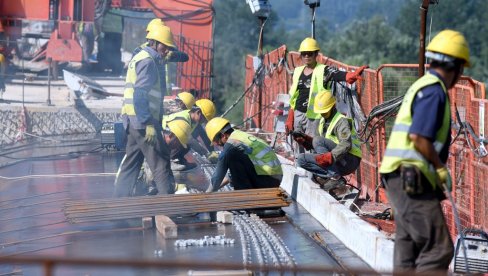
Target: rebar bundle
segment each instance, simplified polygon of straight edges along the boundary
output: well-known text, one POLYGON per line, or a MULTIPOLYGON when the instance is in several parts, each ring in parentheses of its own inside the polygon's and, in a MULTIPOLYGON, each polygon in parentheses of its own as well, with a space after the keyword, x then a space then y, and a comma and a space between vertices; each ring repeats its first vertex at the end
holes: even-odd
POLYGON ((65 203, 63 210, 67 218, 70 223, 77 223, 124 219, 137 218, 160 215, 175 215, 192 213, 211 212, 226 210, 237 210, 263 208, 274 208, 288 206, 290 203, 284 191, 278 188, 268 188, 266 189, 253 189, 223 192, 198 194, 160 195, 152 196, 132 197, 108 199, 77 201, 69 201, 65 203))

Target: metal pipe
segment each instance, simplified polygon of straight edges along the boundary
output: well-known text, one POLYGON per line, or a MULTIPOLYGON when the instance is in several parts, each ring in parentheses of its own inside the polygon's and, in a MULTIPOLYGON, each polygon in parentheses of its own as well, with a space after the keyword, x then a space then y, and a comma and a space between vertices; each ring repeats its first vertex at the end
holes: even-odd
POLYGON ((420 8, 420 19, 421 23, 420 26, 419 47, 419 61, 418 74, 419 78, 423 76, 425 72, 425 45, 426 23, 426 19, 430 2, 430 0, 423 0, 422 4, 420 8))

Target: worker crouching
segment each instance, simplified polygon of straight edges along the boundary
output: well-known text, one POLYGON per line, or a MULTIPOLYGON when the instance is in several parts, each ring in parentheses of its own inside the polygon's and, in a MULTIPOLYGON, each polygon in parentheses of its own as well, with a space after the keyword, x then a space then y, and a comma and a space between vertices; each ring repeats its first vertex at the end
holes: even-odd
POLYGON ((328 91, 319 93, 315 98, 314 109, 321 117, 319 124, 318 136, 312 137, 302 133, 292 132, 294 139, 306 149, 315 151, 315 153, 305 153, 298 156, 296 161, 299 166, 315 174, 318 181, 323 187, 323 189, 328 190, 345 185, 346 181, 342 176, 347 175, 353 172, 359 167, 362 156, 360 145, 353 122, 342 114, 336 109, 336 101, 332 94, 328 91))
POLYGON ((212 177, 211 184, 206 192, 211 192, 216 191, 230 182, 236 190, 279 187, 283 176, 281 164, 276 154, 273 150, 265 141, 245 132, 233 128, 227 119, 220 117, 216 117, 208 122, 206 126, 206 132, 210 140, 215 144, 223 147, 223 150, 219 156, 215 171, 212 177), (230 178, 226 178, 227 169, 230 171, 230 178))

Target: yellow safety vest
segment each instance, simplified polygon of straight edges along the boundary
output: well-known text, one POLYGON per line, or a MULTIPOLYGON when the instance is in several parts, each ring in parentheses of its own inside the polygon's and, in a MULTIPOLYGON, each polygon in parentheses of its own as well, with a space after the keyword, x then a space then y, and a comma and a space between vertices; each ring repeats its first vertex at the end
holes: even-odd
POLYGON ((242 143, 253 151, 248 155, 253 164, 257 174, 260 175, 282 175, 283 173, 280 162, 276 154, 273 150, 265 141, 245 132, 237 130, 234 130, 228 138, 227 142, 232 144, 236 146, 242 143))
MULTIPOLYGON (((318 63, 314 69, 312 75, 311 80, 311 84, 307 109, 306 116, 310 119, 317 119, 321 118, 321 115, 314 112, 314 103, 315 97, 319 91, 326 89, 323 86, 325 66, 324 64, 320 64, 318 63)), ((297 90, 299 79, 301 75, 305 68, 305 66, 296 67, 293 74, 293 82, 291 86, 289 91, 290 97, 290 105, 292 109, 295 109, 296 101, 298 97, 299 91, 297 90)))
POLYGON ((192 133, 195 128, 198 125, 191 120, 190 110, 184 110, 178 112, 163 116, 162 127, 164 130, 167 126, 167 123, 172 121, 176 119, 181 119, 185 121, 190 125, 192 133))
MULTIPOLYGON (((339 144, 340 142, 338 138, 334 135, 333 130, 340 119, 344 118, 349 121, 351 128, 351 137, 352 147, 348 152, 362 159, 361 143, 357 135, 357 131, 355 129, 352 119, 346 117, 342 114, 340 112, 336 112, 329 125, 325 134, 325 138, 333 141, 334 143, 339 144)), ((325 118, 322 117, 319 123, 319 135, 323 137, 323 131, 325 122, 325 118)))
MULTIPOLYGON (((406 93, 394 124, 390 137, 382 162, 380 169, 380 173, 389 173, 395 171, 402 164, 412 164, 419 168, 419 169, 429 181, 434 189, 437 181, 436 171, 432 164, 417 151, 413 143, 409 137, 409 130, 412 123, 412 117, 411 110, 412 104, 417 93, 425 87, 436 83, 440 83, 444 92, 448 96, 446 88, 441 80, 433 74, 427 73, 413 84, 406 93)), ((445 106, 443 120, 441 128, 437 131, 434 145, 435 151, 439 154, 446 143, 450 128, 450 104, 448 99, 445 106)))
MULTIPOLYGON (((136 54, 130 62, 128 66, 124 94, 124 99, 121 114, 125 114, 129 116, 135 117, 136 115, 134 106, 133 102, 134 88, 137 78, 136 69, 136 63, 144 59, 148 58, 152 59, 149 53, 145 50, 141 50, 138 54, 136 54)), ((149 92, 148 95, 149 109, 153 118, 159 122, 162 118, 162 109, 163 95, 161 91, 160 83, 159 78, 159 72, 157 72, 158 80, 149 92)), ((156 61, 153 59, 156 64, 157 65, 156 61)))

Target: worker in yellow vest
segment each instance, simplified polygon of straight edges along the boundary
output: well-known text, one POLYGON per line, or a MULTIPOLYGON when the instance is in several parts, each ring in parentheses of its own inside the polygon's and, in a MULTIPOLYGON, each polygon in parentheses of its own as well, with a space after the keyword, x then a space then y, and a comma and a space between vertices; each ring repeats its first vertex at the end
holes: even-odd
POLYGON ((265 141, 245 132, 233 128, 227 119, 220 117, 216 117, 209 121, 206 126, 206 132, 210 140, 215 144, 223 148, 218 161, 207 192, 217 191, 225 185, 231 183, 235 190, 279 187, 283 174, 281 164, 276 154, 273 150, 265 141), (225 177, 229 169, 230 174, 230 178, 225 177))
POLYGON ((166 123, 176 119, 183 119, 191 126, 192 136, 189 141, 190 147, 185 148, 179 147, 172 147, 170 155, 171 157, 171 167, 173 171, 185 171, 196 167, 196 163, 191 163, 186 160, 185 156, 191 148, 201 155, 208 157, 213 150, 212 145, 202 126, 215 117, 216 110, 215 105, 211 100, 205 99, 200 99, 195 102, 195 105, 189 110, 185 110, 165 116, 164 115, 162 124, 164 129, 166 123), (196 139, 200 138, 201 142, 196 139))
POLYGON ((169 115, 178 112, 191 109, 194 105, 196 100, 192 93, 188 92, 184 91, 186 92, 182 92, 178 93, 174 99, 165 99, 163 103, 164 107, 165 115, 169 115))
POLYGON ((165 89, 164 81, 161 80, 161 68, 158 64, 167 54, 170 48, 174 46, 170 29, 161 25, 160 28, 148 33, 146 37, 150 43, 132 59, 128 68, 124 93, 123 107, 121 112, 122 118, 127 135, 126 156, 121 165, 120 171, 115 184, 115 195, 119 197, 129 196, 136 181, 145 158, 154 176, 154 180, 160 194, 169 194, 174 193, 174 177, 170 167, 169 149, 162 136, 162 129, 161 124, 163 113, 163 107, 162 102, 165 89))
POLYGON ((294 140, 308 150, 312 150, 316 153, 305 153, 298 156, 296 161, 297 165, 313 173, 317 182, 319 182, 324 190, 329 190, 340 186, 344 186, 346 182, 343 176, 353 173, 360 165, 362 154, 359 140, 352 120, 346 117, 337 110, 336 105, 336 100, 330 91, 319 92, 314 101, 314 111, 322 116, 320 117, 318 131, 319 135, 312 137, 303 133, 295 132, 292 133, 294 140))
MULTIPOLYGON (((294 130, 304 133, 312 137, 317 135, 318 125, 321 115, 314 111, 314 100, 318 92, 326 89, 330 90, 331 85, 331 81, 345 81, 350 84, 354 83, 362 73, 367 66, 362 66, 354 72, 349 72, 341 71, 323 64, 317 62, 320 49, 318 42, 315 39, 308 37, 301 42, 299 49, 303 65, 295 68, 293 75, 293 81, 289 90, 290 98, 290 107, 285 125, 287 135, 294 130)), ((302 148, 297 152, 303 152, 302 148)))
POLYGON ((451 176, 446 166, 451 138, 451 111, 448 90, 455 86, 463 72, 464 67, 470 67, 469 49, 467 41, 461 33, 451 30, 445 30, 437 34, 428 45, 425 56, 430 59, 430 70, 411 86, 406 93, 394 124, 381 165, 380 171, 394 214, 396 225, 394 256, 394 266, 397 271, 427 274, 432 271, 437 274, 447 270, 453 256, 453 244, 446 226, 440 202, 445 198, 444 192, 450 193, 452 183, 451 176))

